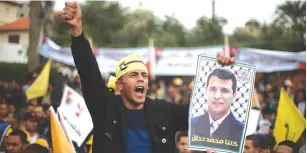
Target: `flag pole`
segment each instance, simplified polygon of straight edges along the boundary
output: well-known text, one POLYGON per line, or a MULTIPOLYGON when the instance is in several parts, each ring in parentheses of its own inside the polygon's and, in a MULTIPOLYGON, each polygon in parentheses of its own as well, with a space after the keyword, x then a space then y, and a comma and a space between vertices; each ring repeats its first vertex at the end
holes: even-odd
POLYGON ((156 79, 155 70, 156 65, 155 60, 156 62, 155 56, 154 41, 154 40, 151 36, 149 39, 149 55, 150 71, 151 80, 155 80, 156 79))
POLYGON ((229 38, 228 34, 225 33, 224 36, 224 56, 229 57, 230 57, 229 41, 229 38))

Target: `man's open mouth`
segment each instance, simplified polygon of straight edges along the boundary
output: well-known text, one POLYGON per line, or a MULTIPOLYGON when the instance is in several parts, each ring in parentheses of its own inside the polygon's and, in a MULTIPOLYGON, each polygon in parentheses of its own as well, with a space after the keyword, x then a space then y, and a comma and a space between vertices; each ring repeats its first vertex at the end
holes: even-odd
POLYGON ((143 94, 145 90, 145 87, 143 86, 138 86, 135 88, 135 92, 143 94))

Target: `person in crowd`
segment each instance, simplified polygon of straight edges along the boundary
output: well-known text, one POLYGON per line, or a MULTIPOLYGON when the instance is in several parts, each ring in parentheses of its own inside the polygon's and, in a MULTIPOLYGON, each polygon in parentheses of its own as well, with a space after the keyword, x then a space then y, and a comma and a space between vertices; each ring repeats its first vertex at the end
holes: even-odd
POLYGON ((157 98, 160 99, 165 99, 165 88, 166 88, 164 83, 162 80, 158 82, 156 81, 152 81, 150 84, 150 90, 148 94, 149 97, 153 99, 157 98))
MULTIPOLYGON (((72 34, 72 43, 71 48, 74 62, 80 76, 83 96, 92 117, 94 126, 93 133, 93 152, 101 152, 126 153, 138 152, 147 153, 152 152, 156 153, 175 152, 175 147, 174 137, 176 132, 180 129, 187 129, 188 125, 188 105, 178 105, 161 100, 153 100, 145 96, 148 89, 148 70, 138 55, 133 54, 121 59, 116 66, 116 85, 121 93, 120 96, 115 96, 114 93, 109 91, 100 72, 98 65, 89 43, 83 32, 82 23, 82 15, 80 6, 75 2, 66 2, 61 17, 69 26, 72 34)), ((224 64, 234 63, 234 59, 221 56, 217 54, 218 60, 224 64)))
POLYGON ((20 118, 20 114, 16 113, 9 113, 6 119, 7 123, 8 123, 10 124, 12 129, 16 129, 20 128, 20 123, 21 119, 20 118))
POLYGON ((40 136, 38 132, 38 120, 36 115, 34 114, 36 113, 31 112, 30 113, 26 113, 23 118, 23 122, 24 128, 25 133, 29 135, 30 139, 29 143, 32 144, 39 138, 40 138, 40 136))
POLYGON ((8 104, 8 112, 11 113, 15 113, 16 112, 16 108, 14 104, 8 104))
POLYGON ((248 135, 245 140, 244 148, 244 152, 242 153, 260 153, 260 141, 258 136, 256 135, 248 135))
POLYGON ((285 140, 285 141, 280 142, 277 147, 276 149, 276 153, 298 153, 299 151, 299 146, 294 142, 289 140, 285 140))
POLYGON ((39 124, 42 123, 45 118, 45 116, 44 112, 43 107, 42 105, 36 105, 38 106, 34 106, 34 112, 39 123, 39 124))
POLYGON ((27 142, 27 137, 26 133, 21 130, 17 129, 15 129, 8 135, 7 140, 5 145, 6 151, 6 153, 21 153, 26 149, 29 144, 28 140, 27 142))
POLYGON ((294 103, 295 103, 299 110, 303 115, 306 119, 306 98, 305 94, 303 90, 300 90, 296 92, 294 103))
POLYGON ((272 109, 271 108, 267 106, 268 107, 263 108, 262 110, 263 120, 270 122, 270 124, 274 123, 274 118, 275 120, 274 115, 274 113, 272 109))
POLYGON ((45 147, 41 145, 37 144, 31 144, 21 153, 49 153, 49 152, 48 148, 45 147))
POLYGON ((277 110, 277 101, 275 97, 275 95, 273 91, 269 91, 271 92, 268 92, 267 97, 267 101, 268 105, 267 106, 275 113, 277 110))
POLYGON ((25 115, 27 113, 35 112, 34 111, 35 106, 31 104, 29 104, 25 106, 24 111, 25 115))
POLYGON ((257 134, 266 135, 270 133, 270 128, 272 125, 272 123, 270 121, 266 120, 260 120, 258 128, 259 128, 257 132, 256 131, 257 134))
POLYGON ((2 101, 0 104, 0 120, 2 121, 6 121, 6 120, 8 113, 8 104, 6 102, 2 101))
POLYGON ((178 153, 192 153, 192 151, 188 149, 188 135, 187 131, 179 131, 179 134, 177 135, 176 144, 176 148, 178 153))
POLYGON ((260 144, 260 152, 263 153, 271 153, 271 149, 270 146, 271 148, 270 143, 271 145, 269 137, 267 135, 261 134, 257 134, 258 138, 259 136, 260 144))
POLYGON ((182 96, 179 91, 178 86, 177 86, 173 83, 171 83, 167 88, 166 101, 171 102, 177 104, 183 104, 184 102, 182 100, 182 96))

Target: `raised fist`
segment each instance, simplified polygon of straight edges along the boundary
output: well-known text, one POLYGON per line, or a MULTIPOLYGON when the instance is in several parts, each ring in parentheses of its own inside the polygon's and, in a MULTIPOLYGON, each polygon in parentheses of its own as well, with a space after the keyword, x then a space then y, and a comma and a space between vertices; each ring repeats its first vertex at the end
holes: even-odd
POLYGON ((82 32, 82 14, 80 6, 75 2, 65 2, 65 7, 62 12, 61 16, 62 20, 68 24, 71 28, 72 34, 74 36, 79 36, 82 32))

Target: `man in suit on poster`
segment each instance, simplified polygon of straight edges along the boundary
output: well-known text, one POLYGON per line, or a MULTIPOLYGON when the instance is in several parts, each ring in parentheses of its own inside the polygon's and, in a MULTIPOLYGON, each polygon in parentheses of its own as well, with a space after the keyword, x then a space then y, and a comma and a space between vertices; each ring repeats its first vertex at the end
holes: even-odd
POLYGON ((240 147, 243 130, 244 126, 242 122, 238 121, 234 116, 230 109, 231 105, 234 100, 236 96, 236 90, 237 82, 236 78, 234 74, 228 70, 224 69, 216 69, 207 77, 206 96, 208 104, 208 111, 203 115, 195 117, 191 119, 191 129, 190 144, 193 146, 201 146, 238 152, 240 147))

